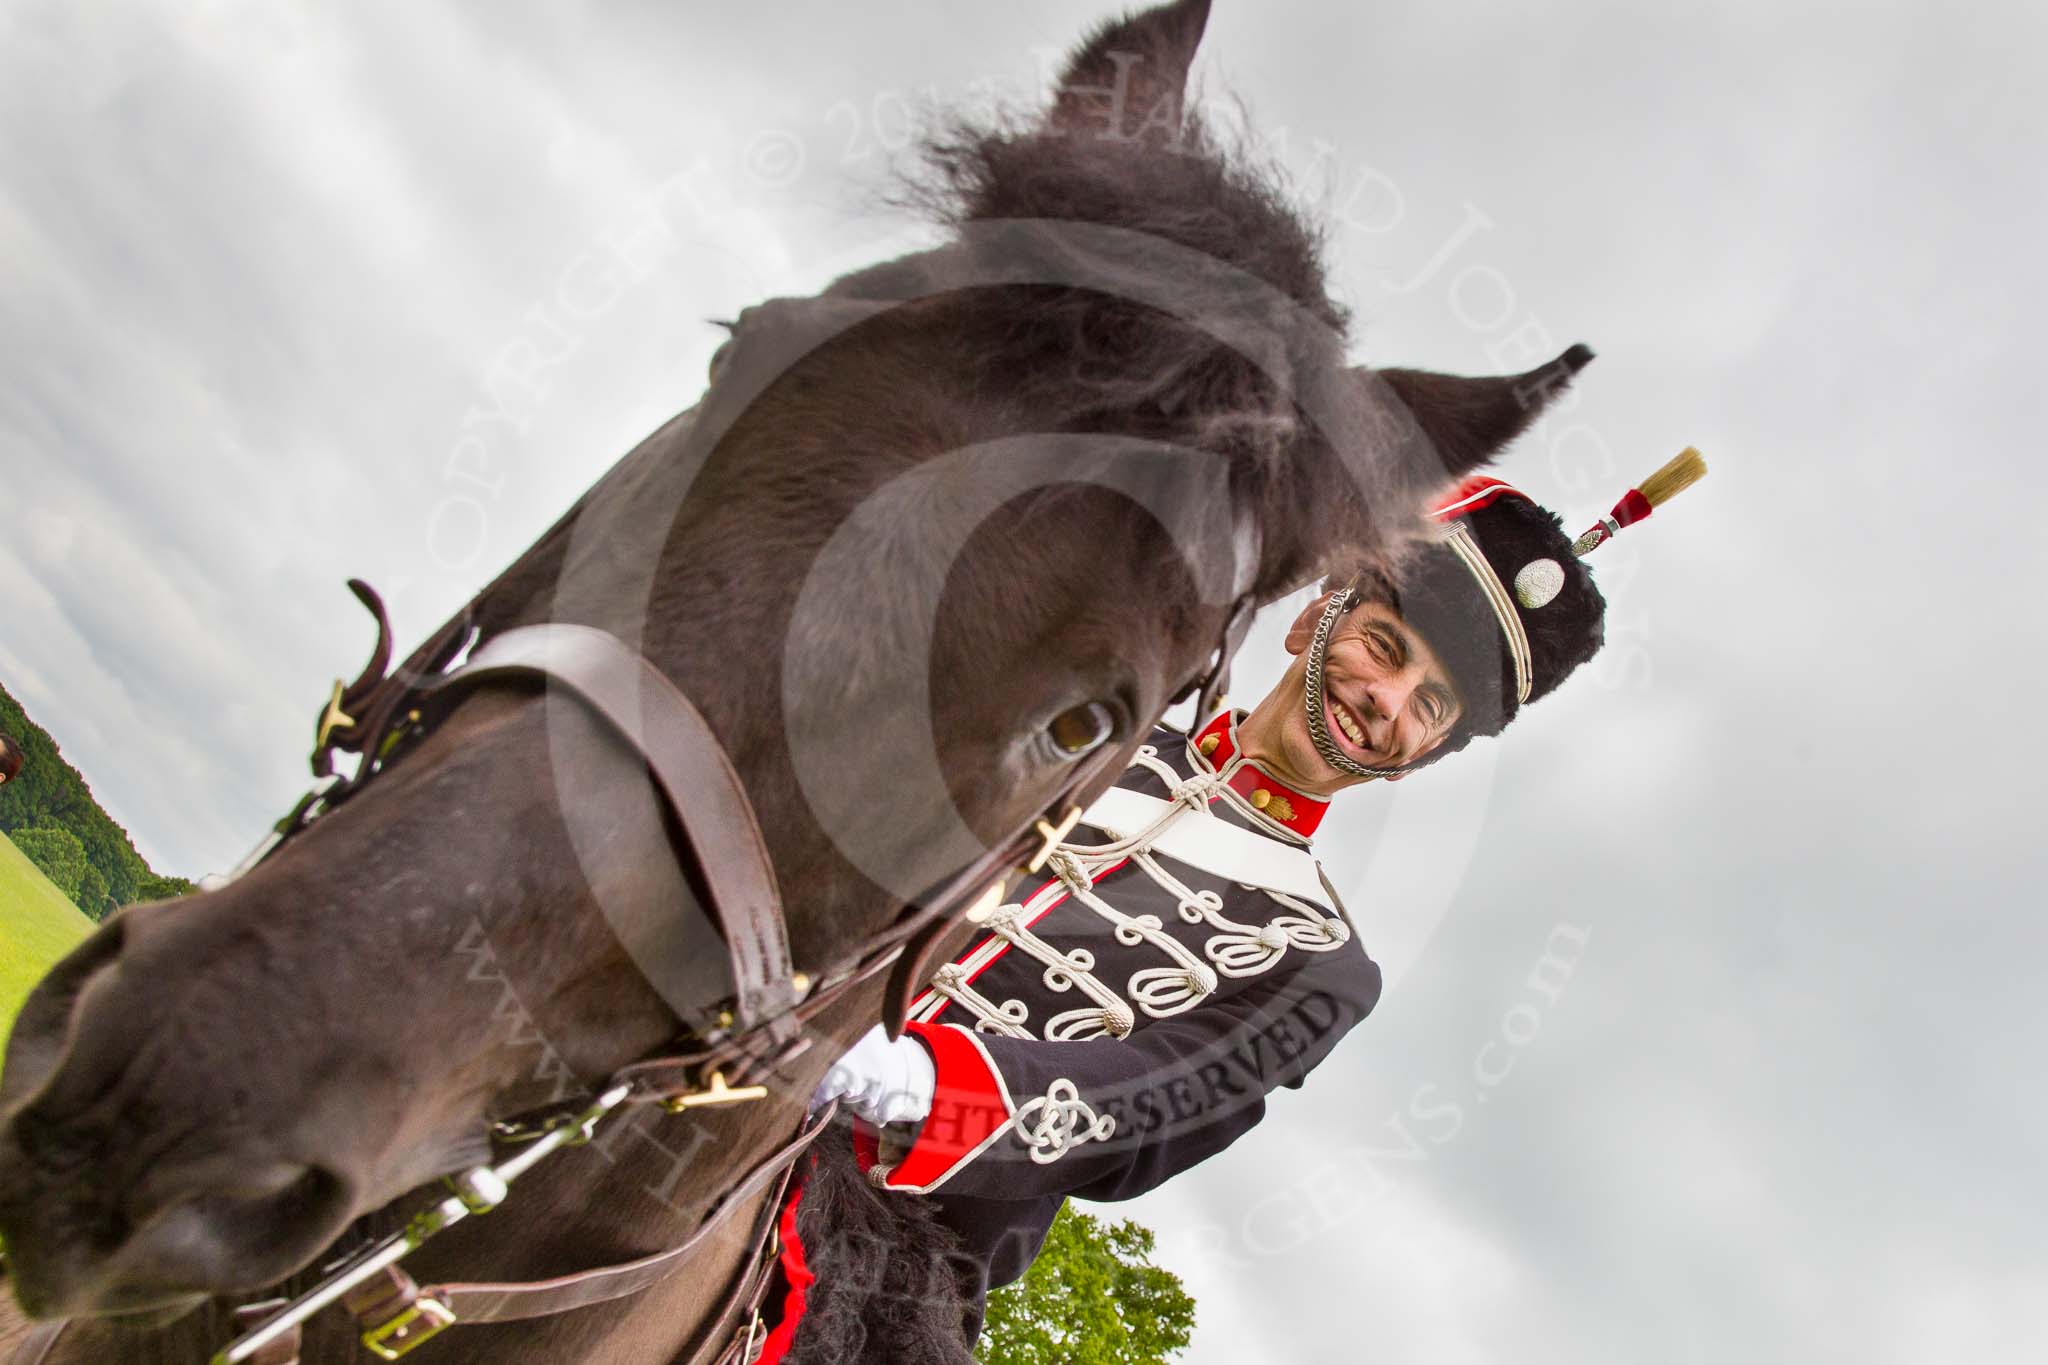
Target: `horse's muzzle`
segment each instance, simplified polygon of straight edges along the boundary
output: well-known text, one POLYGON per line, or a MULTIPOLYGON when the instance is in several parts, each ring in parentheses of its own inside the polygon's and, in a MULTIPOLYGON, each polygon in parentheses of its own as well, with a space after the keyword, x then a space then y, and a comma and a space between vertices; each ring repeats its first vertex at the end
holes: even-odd
POLYGON ((352 1183, 316 1159, 260 1137, 261 1118, 235 1084, 211 1084, 177 1035, 184 1021, 146 1006, 139 988, 166 967, 136 948, 162 909, 151 907, 115 918, 58 966, 38 988, 17 1021, 0 1098, 0 1227, 16 1297, 34 1317, 64 1317, 179 1309, 211 1294, 261 1288, 288 1274, 333 1238, 351 1216, 352 1183))

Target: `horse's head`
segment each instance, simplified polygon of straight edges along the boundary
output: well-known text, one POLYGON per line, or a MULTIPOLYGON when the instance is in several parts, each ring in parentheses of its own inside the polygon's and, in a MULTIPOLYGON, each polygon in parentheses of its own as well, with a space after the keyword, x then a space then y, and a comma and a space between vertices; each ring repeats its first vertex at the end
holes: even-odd
MULTIPOLYGON (((1342 311, 1326 297, 1316 238, 1257 171, 1219 149, 1183 110, 1185 78, 1208 5, 1182 2, 1103 29, 1074 55, 1049 115, 1031 122, 952 129, 933 139, 927 192, 953 234, 944 247, 849 276, 815 299, 771 301, 742 316, 701 406, 653 435, 483 595, 484 634, 548 619, 602 626, 640 649, 703 710, 750 791, 782 887, 797 966, 815 974, 842 963, 914 898, 1047 806, 1090 752, 1133 743, 1208 660, 1233 608, 1281 595, 1336 558, 1394 564, 1427 497, 1510 440, 1584 356, 1517 380, 1475 381, 1346 366, 1342 311)), ((308 1262, 353 1217, 485 1155, 489 1120, 554 1099, 567 1077, 591 1084, 661 1045, 725 983, 718 944, 704 941, 692 876, 638 756, 592 715, 541 688, 477 689, 355 796, 221 891, 124 912, 51 973, 17 1021, 0 1094, 0 1218, 27 1306, 45 1315, 130 1310, 267 1285, 308 1262)), ((837 1029, 849 1036, 874 1018, 872 994, 837 1029)), ((792 1076, 784 1105, 799 1104, 815 1075, 792 1076)))

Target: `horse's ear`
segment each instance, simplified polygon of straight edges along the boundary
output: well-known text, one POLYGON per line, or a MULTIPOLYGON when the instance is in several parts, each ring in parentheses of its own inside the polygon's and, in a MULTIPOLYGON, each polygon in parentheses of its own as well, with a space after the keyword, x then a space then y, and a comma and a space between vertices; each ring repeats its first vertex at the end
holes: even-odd
POLYGON ((1062 75, 1048 122, 1049 130, 1059 135, 1172 146, 1179 141, 1188 73, 1208 19, 1210 0, 1178 0, 1102 25, 1073 52, 1062 75))
POLYGON ((1552 400, 1595 355, 1586 345, 1576 343, 1555 359, 1522 375, 1476 378, 1413 370, 1383 369, 1360 372, 1382 402, 1390 395, 1405 407, 1434 452, 1423 473, 1432 481, 1439 490, 1488 463, 1534 422, 1552 400))

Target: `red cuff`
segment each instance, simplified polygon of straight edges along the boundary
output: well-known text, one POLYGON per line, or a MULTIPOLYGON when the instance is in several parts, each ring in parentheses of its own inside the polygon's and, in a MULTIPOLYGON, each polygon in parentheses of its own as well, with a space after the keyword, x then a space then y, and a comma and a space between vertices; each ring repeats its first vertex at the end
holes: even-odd
POLYGON ((942 1184, 1007 1128, 1016 1112, 998 1071, 975 1035, 963 1027, 913 1022, 906 1029, 932 1053, 937 1077, 932 1107, 911 1150, 886 1178, 887 1188, 923 1193, 942 1184))

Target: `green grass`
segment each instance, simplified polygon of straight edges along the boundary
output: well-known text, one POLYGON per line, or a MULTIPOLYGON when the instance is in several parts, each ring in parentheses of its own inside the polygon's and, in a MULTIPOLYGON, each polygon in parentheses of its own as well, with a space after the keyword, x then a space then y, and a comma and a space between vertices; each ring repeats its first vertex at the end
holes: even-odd
POLYGON ((15 847, 4 834, 0 834, 0 1039, 4 1039, 15 1016, 34 985, 53 964, 93 931, 93 923, 15 847))

